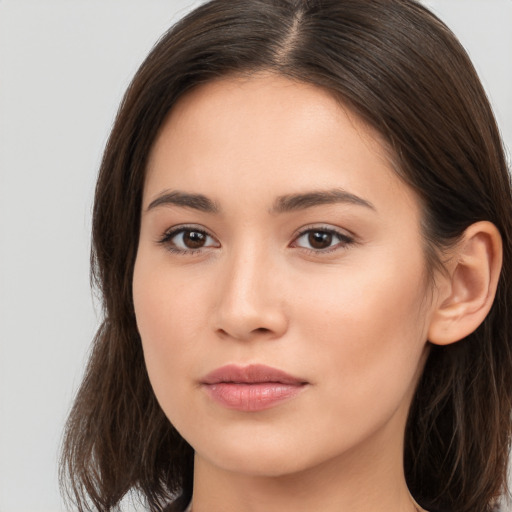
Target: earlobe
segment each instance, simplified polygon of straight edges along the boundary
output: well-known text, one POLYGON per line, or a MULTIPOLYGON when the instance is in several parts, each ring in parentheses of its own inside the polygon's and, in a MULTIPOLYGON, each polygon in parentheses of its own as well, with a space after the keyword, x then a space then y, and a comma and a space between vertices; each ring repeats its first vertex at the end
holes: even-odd
POLYGON ((447 272, 439 277, 443 284, 438 287, 439 292, 429 327, 428 338, 431 343, 445 345, 461 340, 477 329, 487 315, 494 301, 502 263, 502 241, 500 233, 493 223, 482 221, 471 225, 466 230, 461 240, 453 250, 451 261, 448 265, 447 272))

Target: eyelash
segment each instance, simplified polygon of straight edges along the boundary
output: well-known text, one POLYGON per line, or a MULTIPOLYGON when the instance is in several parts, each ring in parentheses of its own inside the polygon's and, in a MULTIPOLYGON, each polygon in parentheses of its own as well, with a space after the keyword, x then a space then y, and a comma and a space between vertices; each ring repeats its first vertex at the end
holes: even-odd
POLYGON ((297 241, 308 234, 317 233, 327 234, 338 239, 338 242, 332 246, 322 249, 318 249, 302 247, 298 247, 301 249, 315 255, 331 253, 344 248, 354 243, 355 241, 353 237, 345 233, 331 227, 321 226, 309 226, 300 230, 295 236, 293 242, 289 245, 292 247, 297 247, 297 241))
MULTIPOLYGON (((312 226, 301 229, 294 237, 289 247, 295 247, 312 254, 318 255, 331 253, 344 248, 356 242, 353 237, 346 234, 331 227, 312 226), (326 234, 338 239, 338 242, 332 246, 318 249, 303 247, 297 245, 298 240, 307 235, 314 233, 319 233, 326 234)), ((216 239, 205 230, 194 226, 179 226, 166 231, 162 237, 156 242, 163 246, 172 253, 182 255, 193 255, 211 247, 217 248, 221 246, 216 239), (173 243, 173 239, 177 236, 186 233, 197 233, 215 241, 219 245, 214 246, 210 245, 202 246, 195 249, 182 249, 178 247, 173 243)))
POLYGON ((172 241, 178 234, 193 233, 198 233, 208 238, 215 240, 208 232, 203 229, 192 226, 178 226, 180 227, 172 228, 165 232, 163 236, 158 240, 158 244, 163 246, 172 253, 183 255, 191 255, 196 254, 211 246, 203 246, 196 249, 182 249, 175 246, 172 241))

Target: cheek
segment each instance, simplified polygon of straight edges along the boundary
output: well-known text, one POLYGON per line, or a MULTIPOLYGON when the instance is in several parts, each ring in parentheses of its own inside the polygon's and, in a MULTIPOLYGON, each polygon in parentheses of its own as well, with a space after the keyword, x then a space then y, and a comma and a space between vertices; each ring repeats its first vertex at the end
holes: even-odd
POLYGON ((197 339, 199 328, 199 320, 205 316, 200 310, 202 302, 198 295, 198 290, 174 279, 173 273, 165 270, 165 264, 147 256, 140 250, 134 269, 133 288, 134 305, 138 329, 141 337, 145 361, 151 383, 160 404, 174 403, 179 397, 178 390, 183 389, 183 376, 190 372, 190 362, 195 359, 194 353, 199 351, 199 347, 190 343, 190 339, 197 339), (191 303, 198 307, 190 307, 191 303))
POLYGON ((209 290, 208 281, 199 276, 195 276, 193 272, 188 272, 180 279, 181 273, 169 267, 168 256, 163 251, 161 254, 140 248, 134 268, 133 287, 134 304, 138 327, 144 344, 160 346, 162 349, 169 346, 175 340, 182 338, 181 334, 188 332, 189 336, 199 329, 206 316, 207 298, 209 290))
MULTIPOLYGON (((295 315, 301 319, 302 337, 316 347, 308 356, 310 365, 323 369, 325 381, 330 383, 332 393, 341 399, 336 403, 345 404, 356 417, 365 408, 362 403, 372 407, 378 406, 375 396, 379 396, 379 403, 390 410, 403 399, 415 383, 425 347, 428 310, 424 305, 425 287, 423 276, 423 259, 419 257, 399 265, 392 265, 393 261, 380 260, 380 265, 362 265, 360 272, 355 267, 324 283, 321 294, 318 293, 318 281, 314 285, 317 290, 315 301, 304 300, 295 315)), ((305 299, 313 292, 306 289, 303 295, 305 299)))

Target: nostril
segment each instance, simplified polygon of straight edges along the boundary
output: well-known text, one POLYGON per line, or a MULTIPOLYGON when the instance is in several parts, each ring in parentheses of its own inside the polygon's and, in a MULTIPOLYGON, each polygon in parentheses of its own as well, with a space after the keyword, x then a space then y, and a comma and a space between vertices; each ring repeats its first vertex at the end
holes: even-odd
MULTIPOLYGON (((268 328, 261 327, 252 330, 248 332, 246 336, 240 336, 240 334, 239 334, 235 337, 251 337, 255 335, 267 335, 272 333, 272 330, 268 328)), ((233 332, 220 328, 221 329, 217 329, 217 333, 222 337, 229 337, 233 335, 233 332)))
POLYGON ((287 319, 282 308, 264 305, 260 307, 241 307, 239 303, 233 307, 224 303, 223 307, 220 307, 216 313, 213 327, 219 337, 223 338, 228 337, 241 340, 247 340, 260 338, 265 339, 273 339, 282 336, 287 328, 287 319))
POLYGON ((270 329, 261 327, 254 330, 253 332, 257 333, 261 333, 262 334, 271 332, 270 329))

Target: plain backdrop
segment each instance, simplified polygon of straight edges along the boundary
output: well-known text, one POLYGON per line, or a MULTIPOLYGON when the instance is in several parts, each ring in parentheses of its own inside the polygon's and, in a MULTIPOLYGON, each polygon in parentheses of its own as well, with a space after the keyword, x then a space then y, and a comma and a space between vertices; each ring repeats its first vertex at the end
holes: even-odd
MULTIPOLYGON (((0 0, 0 512, 57 512, 64 509, 58 492, 56 463, 63 425, 87 358, 88 348, 99 319, 89 287, 89 232, 94 183, 102 151, 121 98, 129 80, 155 41, 170 25, 200 1, 187 0, 0 0)), ((427 0, 428 4, 451 26, 472 56, 493 104, 508 148, 512 147, 512 0, 427 0)))

